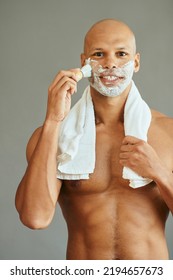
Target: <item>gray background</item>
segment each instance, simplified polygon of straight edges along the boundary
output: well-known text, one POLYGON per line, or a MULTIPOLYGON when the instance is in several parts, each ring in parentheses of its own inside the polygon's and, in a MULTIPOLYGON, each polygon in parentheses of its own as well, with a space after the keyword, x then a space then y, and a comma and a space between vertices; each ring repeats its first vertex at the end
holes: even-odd
MULTIPOLYGON (((14 207, 14 198, 17 186, 26 168, 25 149, 28 140, 34 129, 42 124, 46 112, 47 94, 47 89, 55 75, 60 69, 66 69, 80 66, 80 55, 82 51, 84 35, 93 23, 104 18, 116 18, 126 22, 136 34, 138 50, 141 54, 141 71, 135 75, 135 80, 144 98, 151 107, 173 117, 172 105, 173 101, 172 89, 173 41, 173 0, 89 0, 85 1, 73 0, 22 0, 0 0, 0 7, 0 126, 0 158, 1 162, 0 175, 1 182, 0 189, 0 259, 64 259, 67 235, 66 228, 59 206, 52 223, 47 230, 33 231, 23 226, 18 219, 18 215, 14 207)), ((171 214, 167 223, 166 231, 171 259, 173 259, 173 222, 171 214)), ((78 98, 86 82, 80 81, 76 98, 78 98)))

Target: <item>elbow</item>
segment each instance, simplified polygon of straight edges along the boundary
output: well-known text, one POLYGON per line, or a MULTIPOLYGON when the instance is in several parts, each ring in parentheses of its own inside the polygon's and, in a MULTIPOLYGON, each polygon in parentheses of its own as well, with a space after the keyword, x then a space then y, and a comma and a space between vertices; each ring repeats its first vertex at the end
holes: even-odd
POLYGON ((43 229, 47 228, 50 224, 53 218, 55 210, 55 207, 50 206, 46 208, 37 208, 33 209, 32 207, 28 206, 25 205, 27 204, 21 203, 17 198, 15 202, 16 209, 19 215, 19 218, 22 224, 31 229, 36 230, 43 229))
POLYGON ((52 215, 51 217, 47 217, 46 219, 46 217, 36 216, 36 215, 34 216, 26 215, 22 213, 20 215, 19 213, 20 222, 21 220, 22 224, 31 229, 34 230, 46 229, 50 224, 52 220, 52 215))

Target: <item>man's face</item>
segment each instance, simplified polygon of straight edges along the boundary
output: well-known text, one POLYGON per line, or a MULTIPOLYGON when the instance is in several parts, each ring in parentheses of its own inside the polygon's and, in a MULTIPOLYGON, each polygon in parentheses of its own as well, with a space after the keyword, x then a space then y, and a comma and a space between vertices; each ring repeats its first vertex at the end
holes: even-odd
POLYGON ((135 38, 133 34, 128 27, 115 22, 105 22, 100 24, 94 28, 87 34, 85 42, 85 51, 81 58, 83 63, 85 59, 89 58, 95 61, 93 69, 93 76, 90 81, 91 85, 98 91, 104 95, 111 96, 115 96, 121 94, 131 80, 134 71, 137 72, 139 68, 139 54, 136 54, 135 38))

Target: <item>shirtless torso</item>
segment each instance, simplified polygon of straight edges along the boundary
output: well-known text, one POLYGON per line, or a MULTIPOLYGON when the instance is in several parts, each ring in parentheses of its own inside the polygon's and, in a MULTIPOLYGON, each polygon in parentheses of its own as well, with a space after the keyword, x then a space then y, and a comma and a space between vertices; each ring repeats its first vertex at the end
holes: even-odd
MULTIPOLYGON (((168 259, 168 251, 166 243, 164 230, 166 221, 168 214, 168 208, 163 200, 155 183, 153 182, 146 186, 137 189, 133 189, 128 186, 128 181, 122 179, 122 167, 118 164, 119 160, 120 144, 124 137, 123 124, 115 125, 120 128, 113 132, 101 125, 97 125, 96 164, 95 172, 91 176, 89 180, 71 181, 64 181, 60 193, 59 202, 68 227, 69 239, 68 237, 67 259, 168 259)), ((161 114, 153 113, 153 119, 149 133, 149 142, 170 168, 173 166, 172 159, 170 152, 172 148, 172 141, 164 127, 165 119, 161 114)))
POLYGON ((114 259, 169 259, 165 235, 165 225, 169 210, 173 213, 173 120, 157 112, 152 111, 152 119, 150 128, 148 132, 148 143, 134 137, 124 135, 124 106, 131 87, 131 81, 124 90, 121 87, 129 75, 116 73, 112 74, 112 70, 118 67, 122 68, 130 61, 134 62, 132 72, 137 72, 139 68, 140 57, 136 50, 134 33, 124 23, 114 20, 105 20, 95 24, 88 32, 85 38, 84 52, 81 56, 81 65, 85 65, 85 59, 91 58, 97 61, 106 72, 104 76, 102 71, 95 80, 95 69, 91 79, 101 85, 121 89, 120 95, 114 97, 106 96, 96 88, 91 86, 91 95, 94 107, 96 126, 96 164, 94 172, 88 180, 70 181, 66 180, 62 181, 56 178, 57 168, 57 150, 61 123, 70 110, 71 96, 76 92, 77 82, 77 74, 80 69, 63 70, 58 73, 48 89, 48 101, 46 117, 43 126, 35 131, 28 144, 27 149, 28 166, 16 192, 16 207, 22 223, 33 229, 39 229, 47 227, 52 220, 58 200, 67 224, 68 232, 67 259, 103 259, 107 260, 114 259), (122 166, 127 166, 142 177, 154 179, 149 185, 135 189, 130 188, 128 180, 122 179, 122 166))

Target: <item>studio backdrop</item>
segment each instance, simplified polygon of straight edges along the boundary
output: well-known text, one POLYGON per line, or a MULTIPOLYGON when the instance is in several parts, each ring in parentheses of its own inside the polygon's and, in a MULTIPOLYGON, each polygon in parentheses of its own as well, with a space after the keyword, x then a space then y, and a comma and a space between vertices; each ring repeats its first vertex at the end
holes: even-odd
MULTIPOLYGON (((1 162, 0 171, 0 259, 65 259, 65 255, 67 239, 67 229, 59 205, 51 225, 47 229, 34 231, 21 224, 14 204, 15 192, 27 166, 25 152, 28 139, 36 128, 42 125, 45 117, 47 101, 47 89, 59 70, 80 67, 80 54, 83 50, 83 41, 85 34, 92 24, 99 20, 107 18, 115 18, 123 21, 129 25, 135 33, 137 42, 137 49, 141 55, 141 70, 133 77, 143 97, 150 107, 162 112, 167 115, 173 117, 173 106, 172 73, 173 57, 172 53, 173 39, 173 0, 86 0, 0 0, 0 7, 0 141, 0 158, 1 162)), ((173 259, 173 220, 170 214, 166 227, 166 235, 171 259, 173 259)), ((87 81, 80 81, 78 87, 78 92, 73 98, 73 106, 80 97, 87 81)))

